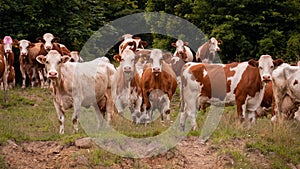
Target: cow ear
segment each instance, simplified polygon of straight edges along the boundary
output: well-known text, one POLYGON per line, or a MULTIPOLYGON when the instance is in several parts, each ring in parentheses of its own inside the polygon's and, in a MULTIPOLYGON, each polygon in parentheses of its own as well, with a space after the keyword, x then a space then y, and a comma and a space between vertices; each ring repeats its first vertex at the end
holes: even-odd
POLYGON ((248 64, 255 67, 258 67, 258 61, 252 59, 248 61, 248 64))
POLYGON ((184 42, 184 45, 187 46, 189 45, 189 42, 184 42))
POLYGON ((37 61, 42 64, 45 64, 46 60, 46 56, 42 55, 38 55, 36 58, 37 61))
POLYGON ((31 48, 35 46, 35 44, 33 43, 29 43, 29 48, 31 48))
POLYGON ((223 43, 224 42, 220 39, 216 40, 218 41, 218 45, 222 45, 223 43))
POLYGON ((121 60, 121 56, 118 54, 117 54, 113 56, 113 58, 116 62, 120 62, 121 60))
POLYGON ((284 64, 284 60, 282 59, 278 59, 274 61, 273 62, 273 63, 275 67, 280 66, 283 62, 284 64))
POLYGON ((66 63, 67 62, 71 59, 70 56, 66 55, 63 55, 61 58, 62 63, 66 63))
POLYGON ((171 42, 171 46, 176 47, 176 43, 173 42, 172 44, 171 42))
POLYGON ((45 42, 45 40, 41 37, 37 37, 36 40, 38 42, 46 43, 45 42))
POLYGON ((16 39, 14 39, 13 42, 13 47, 18 48, 19 48, 19 41, 16 39))
POLYGON ((58 37, 54 37, 51 42, 54 43, 54 42, 59 43, 60 42, 60 38, 58 37))

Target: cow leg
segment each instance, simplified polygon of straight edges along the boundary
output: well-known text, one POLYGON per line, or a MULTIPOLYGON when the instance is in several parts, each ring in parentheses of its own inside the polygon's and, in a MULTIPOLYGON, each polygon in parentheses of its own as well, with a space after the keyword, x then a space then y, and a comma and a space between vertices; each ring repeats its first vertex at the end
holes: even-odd
POLYGON ((59 122, 60 126, 59 134, 64 134, 64 124, 65 118, 64 113, 61 108, 59 104, 54 100, 56 99, 53 99, 54 107, 55 107, 59 122))
POLYGON ((20 64, 20 69, 22 77, 22 88, 25 88, 26 86, 26 73, 24 68, 25 67, 20 64))
POLYGON ((45 88, 45 86, 44 77, 41 69, 38 69, 38 74, 41 85, 41 88, 45 88))

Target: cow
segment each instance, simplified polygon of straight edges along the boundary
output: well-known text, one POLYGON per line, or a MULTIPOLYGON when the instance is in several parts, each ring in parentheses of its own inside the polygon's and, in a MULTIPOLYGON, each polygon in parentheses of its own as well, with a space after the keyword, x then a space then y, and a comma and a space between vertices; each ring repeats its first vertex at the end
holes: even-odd
POLYGON ((126 34, 121 37, 123 38, 121 44, 119 46, 119 54, 120 56, 125 49, 130 49, 135 52, 136 51, 141 50, 139 49, 144 49, 144 47, 148 45, 146 41, 141 40, 141 38, 139 37, 132 37, 134 36, 130 34, 126 34))
POLYGON ((285 106, 282 105, 287 95, 291 98, 293 103, 297 95, 292 94, 294 93, 290 93, 289 88, 290 86, 293 90, 297 85, 298 84, 293 85, 293 81, 296 75, 296 71, 298 73, 300 69, 300 67, 298 66, 292 66, 286 63, 280 65, 277 69, 273 71, 272 76, 273 77, 272 81, 274 101, 274 108, 275 114, 272 118, 271 120, 274 121, 278 118, 276 117, 286 113, 288 111, 286 110, 282 110, 285 106), (293 95, 288 95, 291 94, 293 95))
MULTIPOLYGON (((160 90, 165 94, 167 94, 168 98, 167 102, 171 101, 174 93, 175 93, 177 86, 176 76, 170 65, 166 63, 163 59, 163 52, 159 49, 153 49, 151 52, 150 56, 149 61, 145 67, 141 78, 141 84, 143 100, 143 107, 145 107, 147 116, 149 117, 152 112, 150 112, 151 106, 149 99, 149 96, 153 90, 158 89, 156 90, 160 90)), ((164 110, 167 116, 167 121, 170 121, 170 108, 168 104, 167 103, 167 107, 164 110)))
POLYGON ((174 47, 176 47, 176 49, 173 56, 181 58, 186 62, 192 62, 194 57, 192 52, 190 48, 188 46, 189 43, 188 42, 184 42, 180 39, 175 42, 177 43, 172 43, 170 44, 174 47))
MULTIPOLYGON (((286 115, 286 117, 290 119, 294 117, 297 119, 299 107, 300 99, 300 91, 299 93, 300 86, 299 81, 300 83, 300 75, 299 77, 300 70, 299 66, 295 66, 285 65, 281 68, 282 72, 276 71, 274 74, 274 80, 275 84, 273 88, 274 90, 275 105, 276 115, 282 116, 280 115, 286 115), (284 101, 288 99, 289 101, 290 99, 288 106, 284 101), (285 83, 280 83, 283 82, 285 83)), ((272 120, 276 119, 276 116, 272 120)))
POLYGON ((98 124, 98 128, 100 127, 101 117, 101 113, 96 109, 98 106, 101 112, 105 111, 107 116, 107 122, 109 123, 114 112, 113 101, 115 86, 112 81, 115 75, 116 71, 113 65, 104 61, 99 58, 88 62, 79 63, 77 62, 69 62, 70 57, 66 55, 62 56, 57 50, 50 50, 46 56, 42 55, 37 56, 37 61, 45 65, 47 72, 47 78, 49 78, 51 82, 51 92, 53 96, 53 101, 58 117, 60 125, 59 133, 63 135, 64 131, 65 111, 73 107, 74 111, 73 110, 72 120, 75 134, 78 132, 78 117, 80 114, 80 110, 81 106, 88 107, 92 106, 97 110, 98 124))
POLYGON ((59 51, 61 55, 69 55, 70 57, 70 51, 65 45, 58 43, 60 42, 60 38, 58 37, 54 37, 54 35, 50 33, 46 33, 42 36, 44 37, 40 37, 36 38, 36 41, 41 42, 44 44, 44 50, 47 52, 51 50, 55 50, 59 51))
POLYGON ((116 108, 120 114, 123 114, 126 107, 128 107, 131 112, 132 119, 134 123, 140 123, 141 121, 142 114, 141 109, 142 101, 142 97, 140 85, 140 79, 141 77, 137 71, 136 66, 135 66, 138 60, 138 56, 137 58, 136 55, 133 51, 129 49, 125 49, 120 56, 121 57, 117 57, 113 58, 117 61, 120 61, 120 64, 117 69, 117 73, 115 78, 115 82, 117 85, 115 104, 116 108))
POLYGON ((199 47, 196 53, 195 59, 196 57, 196 62, 211 63, 215 62, 216 60, 216 56, 218 51, 220 51, 220 49, 218 45, 219 43, 213 36, 212 38, 199 47))
POLYGON ((7 63, 6 58, 4 52, 4 48, 2 43, 0 43, 0 80, 4 81, 3 82, 4 97, 4 101, 6 102, 8 101, 7 94, 7 84, 8 86, 7 81, 8 76, 7 69, 7 63))
POLYGON ((168 110, 170 106, 170 98, 169 100, 168 95, 161 90, 159 89, 155 89, 154 91, 153 89, 149 96, 149 101, 151 106, 149 111, 150 113, 150 119, 153 120, 153 115, 155 110, 157 110, 159 112, 161 119, 162 123, 164 119, 163 116, 163 114, 168 111, 168 110))
MULTIPOLYGON (((0 75, 1 81, 0 81, 3 86, 4 92, 4 101, 7 102, 8 100, 7 95, 8 85, 8 81, 9 75, 15 74, 9 72, 14 70, 13 66, 14 62, 14 54, 12 50, 13 43, 13 39, 9 36, 5 36, 4 38, 0 40, 0 62, 1 62, 0 69, 0 75)), ((14 82, 14 79, 13 80, 14 82)))
POLYGON ((47 85, 44 79, 44 65, 37 62, 36 57, 39 55, 46 55, 47 53, 44 48, 44 44, 40 42, 36 43, 32 43, 25 39, 24 39, 17 41, 16 39, 15 46, 19 48, 20 52, 19 59, 20 65, 20 69, 22 76, 22 88, 26 88, 26 77, 28 76, 30 82, 32 87, 34 87, 36 83, 40 82, 41 86, 41 88, 45 88, 47 85))
POLYGON ((266 83, 272 80, 271 74, 275 67, 283 63, 283 59, 278 59, 274 61, 270 55, 262 55, 258 61, 252 60, 252 59, 247 62, 224 64, 185 63, 181 74, 182 80, 180 93, 181 97, 181 104, 180 126, 181 130, 184 130, 186 118, 189 116, 191 121, 192 128, 194 131, 197 127, 196 120, 196 114, 199 104, 204 104, 209 101, 213 103, 218 101, 222 102, 226 105, 232 105, 236 104, 239 122, 243 122, 247 118, 251 122, 255 122, 255 111, 261 103, 264 95, 266 83))
POLYGON ((70 61, 73 62, 83 62, 84 61, 82 57, 80 55, 79 57, 79 52, 77 51, 71 51, 69 55, 70 55, 70 61))

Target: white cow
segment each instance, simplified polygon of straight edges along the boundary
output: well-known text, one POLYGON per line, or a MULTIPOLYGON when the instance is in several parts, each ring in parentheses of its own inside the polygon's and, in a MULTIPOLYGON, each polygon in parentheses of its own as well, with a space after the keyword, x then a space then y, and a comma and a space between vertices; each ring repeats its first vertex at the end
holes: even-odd
POLYGON ((116 96, 115 105, 119 113, 123 114, 125 108, 127 107, 131 110, 133 122, 139 123, 140 122, 141 112, 142 99, 140 85, 139 86, 140 79, 140 75, 139 75, 135 65, 137 63, 138 59, 133 51, 129 49, 125 49, 122 53, 121 55, 117 55, 114 59, 121 62, 117 70, 117 74, 115 78, 115 81, 117 85, 116 96))
MULTIPOLYGON (((109 123, 114 110, 112 97, 114 97, 115 87, 112 83, 113 78, 115 75, 116 71, 113 65, 104 61, 99 58, 89 62, 80 63, 72 62, 68 62, 70 58, 68 55, 62 56, 55 50, 50 50, 46 56, 40 55, 36 58, 38 62, 45 64, 47 71, 47 76, 51 81, 51 90, 53 97, 53 101, 60 123, 60 128, 59 133, 63 135, 64 131, 65 111, 70 108, 74 108, 72 119, 75 133, 78 132, 78 118, 81 105, 82 106, 87 107, 94 106, 96 110, 97 105, 102 113, 106 111, 107 115, 107 120, 109 123)), ((98 121, 99 119, 98 127, 100 127, 101 116, 97 110, 98 121)))
POLYGON ((300 78, 296 75, 300 73, 300 67, 298 66, 290 66, 289 64, 285 63, 283 64, 273 71, 272 76, 273 77, 272 82, 274 99, 275 103, 275 107, 274 110, 276 114, 275 116, 272 117, 272 121, 276 120, 276 115, 280 115, 282 114, 283 110, 283 103, 284 99, 287 95, 291 98, 292 102, 299 100, 300 96, 299 90, 298 92, 297 90, 298 86, 297 81, 300 78))

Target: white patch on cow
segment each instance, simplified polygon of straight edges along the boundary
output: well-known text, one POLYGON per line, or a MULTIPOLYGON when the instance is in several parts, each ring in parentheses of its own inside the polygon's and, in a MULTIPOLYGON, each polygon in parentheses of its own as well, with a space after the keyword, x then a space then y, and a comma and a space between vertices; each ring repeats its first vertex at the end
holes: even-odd
POLYGON ((161 72, 162 70, 162 66, 161 61, 163 57, 162 55, 162 51, 159 49, 154 49, 151 51, 150 58, 152 60, 151 69, 152 67, 152 72, 161 72))
POLYGON ((231 80, 230 89, 230 90, 226 95, 226 104, 233 105, 231 104, 235 103, 235 96, 234 91, 238 84, 239 84, 243 74, 246 69, 248 65, 248 62, 245 62, 238 64, 236 67, 230 68, 230 71, 234 71, 235 72, 233 76, 227 78, 227 81, 231 80))
POLYGON ((204 69, 203 74, 203 78, 207 76, 208 72, 204 69))

